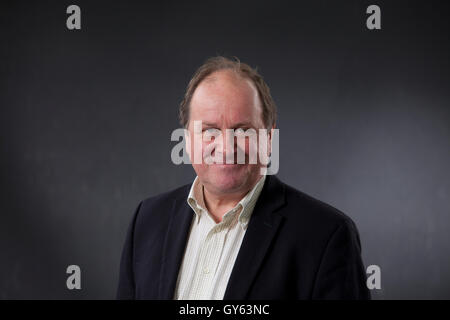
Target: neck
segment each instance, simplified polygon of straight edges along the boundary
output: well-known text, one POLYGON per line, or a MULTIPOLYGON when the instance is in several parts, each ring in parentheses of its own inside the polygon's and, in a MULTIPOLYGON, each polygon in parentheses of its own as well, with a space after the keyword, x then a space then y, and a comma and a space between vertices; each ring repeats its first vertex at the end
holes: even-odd
POLYGON ((258 183, 259 178, 254 184, 247 188, 241 191, 236 193, 224 194, 219 194, 213 193, 209 191, 203 186, 203 197, 206 208, 211 215, 214 219, 216 223, 220 222, 225 214, 226 213, 238 204, 241 199, 258 183))

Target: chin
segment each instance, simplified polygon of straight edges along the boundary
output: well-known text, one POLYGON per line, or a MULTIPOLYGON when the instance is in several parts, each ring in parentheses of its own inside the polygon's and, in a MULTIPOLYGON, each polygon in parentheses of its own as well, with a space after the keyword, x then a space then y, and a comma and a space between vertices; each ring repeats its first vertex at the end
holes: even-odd
POLYGON ((237 191, 244 186, 248 178, 245 173, 244 168, 240 168, 233 166, 237 168, 232 168, 232 165, 218 165, 218 167, 214 169, 214 173, 211 178, 210 182, 214 187, 218 191, 225 193, 237 191))

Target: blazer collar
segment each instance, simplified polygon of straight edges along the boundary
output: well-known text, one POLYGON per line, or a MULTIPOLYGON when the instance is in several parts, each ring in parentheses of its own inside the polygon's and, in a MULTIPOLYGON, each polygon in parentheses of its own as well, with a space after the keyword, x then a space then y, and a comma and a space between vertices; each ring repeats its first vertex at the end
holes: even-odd
POLYGON ((252 284, 275 237, 284 217, 274 212, 285 204, 285 190, 284 185, 274 176, 267 176, 264 187, 256 204, 232 271, 223 300, 241 300, 246 299, 252 284))
MULTIPOLYGON (((284 217, 273 213, 285 203, 285 186, 274 176, 267 176, 264 185, 253 212, 237 257, 225 292, 224 299, 245 299, 256 275, 284 217)), ((174 202, 172 209, 171 216, 164 244, 159 287, 159 299, 173 299, 179 270, 181 265, 193 217, 193 211, 186 202, 186 198, 189 192, 189 185, 187 185, 174 202)))

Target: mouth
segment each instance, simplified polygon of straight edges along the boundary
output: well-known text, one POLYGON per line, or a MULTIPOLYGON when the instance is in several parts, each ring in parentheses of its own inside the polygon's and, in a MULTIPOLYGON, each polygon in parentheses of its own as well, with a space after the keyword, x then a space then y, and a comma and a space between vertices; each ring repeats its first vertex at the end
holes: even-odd
POLYGON ((214 166, 218 168, 236 168, 242 166, 242 164, 232 163, 234 164, 228 164, 225 163, 221 164, 211 164, 214 166))

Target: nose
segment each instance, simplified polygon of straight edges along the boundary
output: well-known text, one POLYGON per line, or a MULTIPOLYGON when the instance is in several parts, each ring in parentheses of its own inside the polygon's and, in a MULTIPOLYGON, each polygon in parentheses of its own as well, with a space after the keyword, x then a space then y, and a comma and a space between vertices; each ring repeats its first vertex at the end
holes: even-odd
POLYGON ((236 145, 235 144, 235 139, 233 130, 227 129, 225 131, 223 145, 223 149, 224 163, 234 163, 234 158, 236 145))

